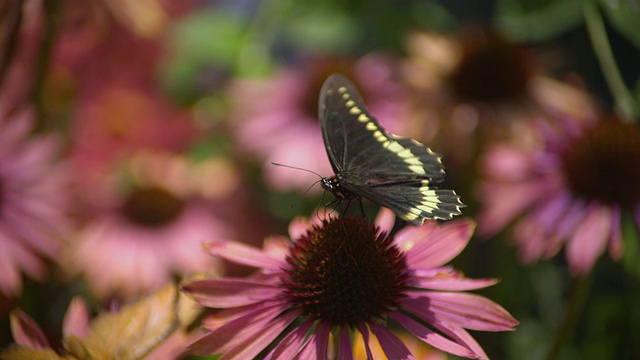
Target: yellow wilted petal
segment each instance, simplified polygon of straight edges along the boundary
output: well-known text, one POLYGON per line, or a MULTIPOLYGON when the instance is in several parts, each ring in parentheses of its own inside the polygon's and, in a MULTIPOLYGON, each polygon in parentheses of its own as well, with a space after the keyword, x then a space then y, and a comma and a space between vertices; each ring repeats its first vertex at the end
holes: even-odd
POLYGON ((171 285, 137 302, 123 306, 118 313, 105 313, 98 316, 92 323, 86 337, 82 339, 71 335, 65 341, 65 346, 70 353, 79 358, 104 359, 108 358, 127 359, 138 359, 148 353, 174 331, 178 327, 179 323, 176 307, 179 302, 179 295, 176 285, 171 285))
POLYGON ((64 360, 69 358, 59 356, 56 352, 50 349, 37 350, 24 348, 12 348, 1 354, 0 355, 0 359, 5 360, 64 360))

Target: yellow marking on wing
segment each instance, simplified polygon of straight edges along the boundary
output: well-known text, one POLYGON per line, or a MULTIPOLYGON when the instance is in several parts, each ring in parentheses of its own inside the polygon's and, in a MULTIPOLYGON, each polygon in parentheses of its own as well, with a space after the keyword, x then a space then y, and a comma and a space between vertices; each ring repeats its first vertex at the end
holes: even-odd
POLYGON ((361 113, 358 118, 358 121, 362 122, 366 122, 370 120, 369 119, 367 115, 363 113, 361 113))
POLYGON ((370 131, 374 131, 378 129, 378 127, 372 122, 368 122, 366 125, 366 129, 370 131))
POLYGON ((347 91, 346 87, 342 86, 338 88, 338 92, 342 93, 346 93, 347 91))
POLYGON ((399 153, 398 152, 403 150, 405 148, 398 143, 394 141, 395 142, 391 142, 388 148, 391 151, 395 153, 399 153))
POLYGON ((418 165, 422 166, 423 164, 421 160, 417 157, 409 157, 404 159, 405 163, 409 164, 410 165, 418 165))
POLYGON ((408 167, 412 172, 423 175, 426 175, 426 173, 424 169, 421 165, 412 165, 408 167))
POLYGON ((347 107, 351 107, 355 105, 355 102, 353 100, 348 100, 345 104, 347 107))
POLYGON ((361 113, 362 112, 361 109, 356 106, 353 106, 355 107, 350 108, 349 112, 352 114, 356 115, 361 113))

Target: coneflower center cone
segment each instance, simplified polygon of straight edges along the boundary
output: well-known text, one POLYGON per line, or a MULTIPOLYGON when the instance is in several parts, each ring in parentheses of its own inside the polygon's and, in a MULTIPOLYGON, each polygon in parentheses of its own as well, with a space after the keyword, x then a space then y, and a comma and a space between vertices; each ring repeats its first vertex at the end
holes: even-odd
POLYGON ((286 277, 283 281, 289 300, 293 306, 298 306, 307 317, 322 320, 334 325, 345 325, 354 326, 361 323, 384 318, 385 314, 397 306, 398 301, 409 287, 410 275, 404 254, 386 233, 379 233, 377 226, 362 218, 347 218, 323 221, 322 226, 315 226, 296 242, 287 258, 286 277))
POLYGON ((589 200, 594 199, 606 204, 617 204, 628 207, 640 203, 640 127, 636 124, 624 123, 617 120, 604 121, 588 131, 581 137, 570 144, 563 157, 563 163, 568 185, 575 195, 589 200))
POLYGON ((165 225, 176 219, 182 212, 185 205, 183 201, 173 194, 166 190, 158 187, 142 187, 133 191, 126 200, 122 210, 123 215, 132 222, 139 225, 152 228, 165 225))

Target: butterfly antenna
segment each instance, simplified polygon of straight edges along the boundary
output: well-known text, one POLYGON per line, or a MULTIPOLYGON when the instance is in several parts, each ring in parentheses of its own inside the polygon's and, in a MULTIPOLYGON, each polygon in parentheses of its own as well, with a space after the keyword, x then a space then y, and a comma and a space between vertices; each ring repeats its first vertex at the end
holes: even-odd
MULTIPOLYGON (((311 173, 319 177, 319 180, 316 181, 307 188, 304 192, 289 208, 289 211, 293 209, 299 204, 302 199, 318 182, 322 181, 323 177, 319 174, 315 172, 308 169, 292 166, 279 163, 275 162, 271 162, 272 165, 299 170, 311 173)), ((324 197, 324 192, 323 195, 324 197)))
POLYGON ((320 178, 320 181, 323 177, 321 175, 311 170, 303 168, 287 165, 275 162, 271 162, 272 165, 284 167, 294 169, 308 172, 314 174, 320 178))

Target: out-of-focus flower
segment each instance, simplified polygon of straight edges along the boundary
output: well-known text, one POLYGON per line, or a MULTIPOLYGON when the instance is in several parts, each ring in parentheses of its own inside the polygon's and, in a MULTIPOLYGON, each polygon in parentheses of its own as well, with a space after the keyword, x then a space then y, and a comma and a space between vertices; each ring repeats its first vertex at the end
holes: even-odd
POLYGON ((78 179, 82 179, 81 187, 88 185, 88 191, 93 194, 95 184, 101 182, 104 175, 116 164, 127 159, 139 150, 146 149, 177 151, 184 150, 195 138, 195 128, 189 117, 189 113, 177 109, 153 89, 133 85, 125 81, 123 82, 110 82, 94 93, 85 95, 79 100, 71 127, 72 145, 70 153, 74 166, 73 170, 78 179))
POLYGON ((564 117, 570 117, 580 121, 593 118, 595 113, 594 106, 586 93, 565 83, 559 82, 545 76, 536 64, 534 55, 526 48, 510 41, 491 29, 476 27, 464 29, 458 36, 447 36, 430 33, 413 33, 406 39, 409 57, 402 68, 405 81, 413 91, 413 99, 410 133, 444 155, 449 171, 468 171, 477 154, 487 142, 506 139, 519 143, 534 143, 538 135, 531 132, 528 124, 534 119, 564 117))
POLYGON ((123 171, 118 173, 114 180, 109 181, 110 190, 96 186, 96 192, 85 201, 85 213, 89 218, 77 237, 66 249, 67 264, 73 272, 81 273, 85 278, 90 289, 100 298, 111 296, 128 297, 141 294, 159 288, 171 280, 174 275, 182 275, 197 271, 219 271, 219 263, 204 253, 200 244, 230 237, 232 232, 227 225, 215 216, 210 200, 230 194, 238 184, 237 174, 234 167, 223 160, 213 159, 201 162, 193 162, 177 155, 150 153, 144 153, 131 159, 123 171), (216 178, 210 177, 212 170, 216 172, 216 178))
POLYGON ((564 129, 545 128, 545 142, 541 147, 534 149, 524 149, 515 145, 497 144, 484 156, 482 164, 486 179, 480 186, 479 196, 484 208, 479 217, 479 232, 484 235, 495 234, 517 218, 513 232, 514 241, 519 245, 522 258, 527 263, 554 256, 564 245, 567 259, 571 272, 575 275, 587 275, 600 255, 608 248, 612 258, 617 259, 622 255, 621 230, 621 212, 628 210, 634 213, 636 225, 640 227, 640 144, 640 127, 636 124, 624 123, 616 119, 609 119, 598 124, 582 127, 568 121, 564 129))
POLYGON ((311 60, 301 69, 292 69, 282 70, 272 78, 265 80, 237 80, 231 87, 232 109, 231 121, 236 130, 237 144, 239 152, 252 155, 262 162, 267 182, 275 189, 280 190, 305 189, 318 178, 306 172, 274 167, 270 162, 276 162, 307 169, 326 175, 332 171, 324 147, 318 117, 318 98, 323 81, 333 73, 340 73, 350 78, 361 91, 369 110, 389 131, 394 132, 399 128, 398 122, 405 113, 405 92, 397 81, 389 59, 379 55, 370 55, 354 61, 343 58, 319 59, 311 60))
POLYGON ((179 292, 175 285, 171 285, 137 302, 128 304, 116 311, 102 313, 91 321, 86 303, 78 297, 72 301, 64 317, 62 346, 64 353, 59 355, 51 345, 40 327, 21 310, 15 310, 11 315, 11 323, 13 335, 16 345, 0 355, 4 360, 42 359, 174 359, 185 353, 189 334, 186 327, 193 322, 200 309, 197 305, 179 292))
POLYGON ((425 343, 450 353, 471 358, 488 358, 481 347, 465 329, 488 331, 512 330, 517 322, 505 309, 486 298, 460 291, 483 288, 496 283, 491 279, 468 279, 446 264, 466 246, 475 226, 470 220, 454 220, 441 226, 434 222, 428 222, 420 228, 410 227, 401 230, 393 239, 386 233, 394 223, 393 213, 383 209, 376 225, 363 218, 343 218, 326 220, 311 227, 307 220, 295 220, 290 227, 290 236, 298 240, 290 244, 286 241, 272 242, 262 251, 233 242, 213 244, 208 249, 214 255, 261 269, 254 277, 245 279, 229 278, 193 281, 184 284, 182 288, 202 305, 220 310, 203 322, 210 330, 192 345, 195 352, 222 355, 221 359, 249 359, 261 354, 271 359, 327 359, 331 334, 339 359, 353 359, 351 335, 358 332, 362 335, 367 355, 371 358, 370 340, 375 336, 387 358, 398 359, 413 358, 406 346, 385 325, 395 321, 425 343))
POLYGON ((70 223, 65 213, 68 209, 67 173, 63 163, 55 163, 55 157, 59 149, 59 138, 40 136, 29 137, 34 121, 32 110, 22 109, 11 115, 0 114, 0 293, 9 297, 20 295, 22 288, 21 271, 34 278, 41 279, 46 276, 46 266, 43 258, 54 259, 57 255, 63 237, 68 235, 70 223))

